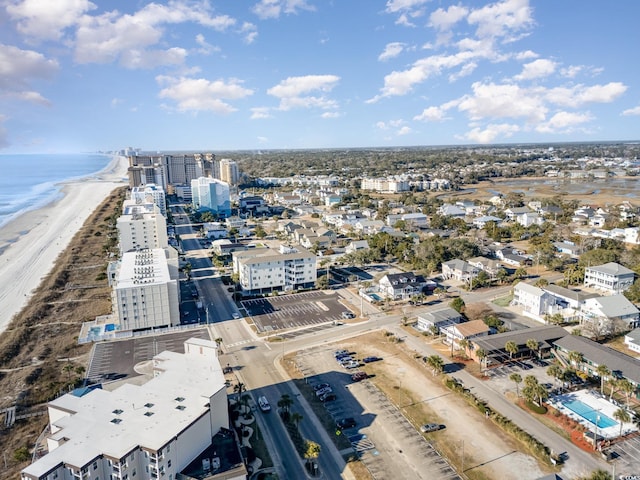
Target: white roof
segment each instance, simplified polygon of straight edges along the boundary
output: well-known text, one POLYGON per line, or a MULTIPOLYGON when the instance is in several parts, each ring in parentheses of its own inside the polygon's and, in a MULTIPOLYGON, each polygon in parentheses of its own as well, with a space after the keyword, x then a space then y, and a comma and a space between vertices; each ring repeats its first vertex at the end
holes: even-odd
POLYGON ((163 249, 152 249, 140 251, 126 252, 123 255, 120 263, 116 289, 137 287, 146 284, 163 284, 171 281, 167 260, 163 249))

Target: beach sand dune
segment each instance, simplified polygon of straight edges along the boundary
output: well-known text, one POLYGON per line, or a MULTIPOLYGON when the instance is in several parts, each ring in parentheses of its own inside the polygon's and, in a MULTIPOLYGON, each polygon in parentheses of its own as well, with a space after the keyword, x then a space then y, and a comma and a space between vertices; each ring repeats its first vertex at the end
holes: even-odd
POLYGON ((59 255, 68 245, 73 237, 89 216, 113 190, 126 184, 126 177, 128 165, 127 158, 118 156, 113 159, 105 169, 89 177, 60 184, 63 195, 61 199, 40 209, 25 213, 0 229, 0 318, 0 333, 6 330, 12 318, 27 304, 32 292, 50 271, 59 255))

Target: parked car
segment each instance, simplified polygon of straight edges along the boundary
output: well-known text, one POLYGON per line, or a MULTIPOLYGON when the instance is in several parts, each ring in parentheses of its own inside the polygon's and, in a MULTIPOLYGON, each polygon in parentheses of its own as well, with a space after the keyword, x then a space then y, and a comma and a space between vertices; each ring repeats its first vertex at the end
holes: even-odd
POLYGON ((349 355, 345 356, 338 359, 338 363, 343 364, 354 361, 353 357, 352 357, 349 355))
POLYGON ((365 357, 363 360, 364 363, 370 363, 382 360, 382 358, 375 356, 367 356, 369 357, 365 357))
POLYGON ((316 391, 316 395, 318 398, 324 395, 325 394, 330 393, 333 391, 331 387, 327 387, 316 391))
POLYGON ((342 355, 348 354, 349 353, 348 350, 342 349, 341 349, 334 352, 334 356, 337 358, 342 355))
POLYGON ((330 392, 331 393, 327 393, 321 396, 319 399, 322 402, 326 402, 335 401, 337 397, 336 396, 334 393, 330 392))
POLYGON ((317 385, 314 385, 312 390, 317 391, 331 386, 327 383, 321 383, 317 385))
POLYGON ((347 369, 351 369, 356 368, 360 366, 360 363, 356 361, 349 361, 351 362, 346 362, 342 364, 343 367, 347 369))
POLYGON ((437 431, 443 428, 443 426, 439 424, 433 423, 423 425, 419 430, 423 433, 427 433, 437 431))
POLYGON ((347 417, 336 421, 336 426, 340 429, 344 429, 353 428, 356 426, 356 422, 354 418, 352 417, 347 417))
POLYGON ((360 371, 355 373, 351 376, 351 377, 353 381, 358 382, 368 378, 368 374, 366 372, 360 371))
POLYGON ((350 319, 355 318, 355 316, 352 312, 348 311, 343 311, 341 315, 343 319, 350 319))
POLYGON ((260 396, 258 399, 258 405, 262 412, 269 412, 271 409, 271 407, 265 396, 260 396))

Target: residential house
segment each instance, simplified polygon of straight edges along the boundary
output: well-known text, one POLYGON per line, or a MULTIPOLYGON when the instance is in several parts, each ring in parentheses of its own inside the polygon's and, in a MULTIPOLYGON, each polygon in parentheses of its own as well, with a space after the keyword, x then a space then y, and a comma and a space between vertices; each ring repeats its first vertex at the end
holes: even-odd
POLYGON ((449 325, 441 328, 441 332, 445 337, 444 342, 455 347, 459 347, 460 341, 463 340, 472 341, 480 337, 488 336, 490 332, 490 328, 485 324, 483 320, 474 320, 467 322, 449 325))
POLYGON ((454 205, 450 204, 444 204, 438 208, 438 214, 445 217, 462 218, 466 217, 466 210, 454 205))
POLYGON ((463 316, 453 308, 447 307, 442 309, 433 311, 420 311, 416 313, 417 319, 416 329, 426 332, 434 332, 439 333, 441 328, 454 324, 458 324, 464 321, 463 316))
POLYGON ((514 286, 513 293, 514 297, 511 303, 514 306, 522 306, 523 314, 538 321, 544 321, 544 315, 554 313, 555 300, 553 296, 549 293, 536 286, 523 282, 519 282, 514 286))
POLYGON ((349 254, 350 253, 354 253, 361 250, 369 249, 368 241, 366 240, 353 240, 345 249, 345 253, 349 254))
POLYGON ((539 288, 553 296, 555 305, 553 309, 554 313, 560 313, 565 321, 570 322, 579 321, 579 312, 586 299, 597 297, 598 294, 573 290, 553 284, 549 284, 539 288))
POLYGON ((502 219, 491 215, 487 215, 485 216, 477 217, 473 219, 473 224, 476 228, 481 229, 486 227, 489 222, 494 222, 497 227, 500 227, 502 223, 502 219))
POLYGON ((594 288, 608 293, 615 294, 623 292, 633 285, 635 274, 633 271, 615 262, 611 262, 604 265, 585 267, 584 286, 594 288))
POLYGON ((487 273, 491 279, 495 279, 499 272, 505 269, 500 262, 495 260, 484 257, 475 257, 468 260, 469 265, 483 271, 487 273))
POLYGON ((617 294, 608 296, 590 298, 585 300, 582 306, 580 314, 581 318, 581 323, 587 332, 596 337, 608 335, 615 332, 629 330, 639 326, 640 312, 623 294, 617 294))
POLYGON ((473 266, 461 259, 455 259, 442 263, 442 279, 454 279, 462 282, 469 283, 472 279, 476 277, 479 271, 479 268, 473 266))
POLYGON ((508 220, 512 221, 516 221, 517 217, 521 215, 532 213, 534 213, 527 207, 513 207, 505 210, 505 214, 508 220))
POLYGON ((359 219, 354 226, 354 230, 361 233, 365 235, 371 235, 380 232, 384 226, 384 222, 380 220, 359 219))
POLYGON ((522 255, 519 251, 512 247, 504 247, 496 251, 496 257, 503 261, 504 263, 509 265, 518 267, 527 265, 531 265, 531 259, 522 255))
POLYGON ((536 212, 526 212, 515 216, 515 222, 525 227, 528 227, 532 225, 541 225, 544 223, 544 219, 536 212))
POLYGON ((409 227, 416 228, 426 228, 428 225, 428 218, 425 214, 418 212, 414 213, 410 213, 402 214, 401 218, 409 227))
POLYGON ((573 258, 577 258, 582 252, 582 248, 574 243, 566 240, 560 242, 554 242, 553 245, 559 253, 563 254, 568 255, 573 258))
POLYGON ((418 294, 423 293, 424 288, 427 286, 427 282, 422 275, 416 275, 411 272, 403 272, 405 273, 392 274, 388 274, 381 278, 378 283, 378 286, 380 293, 395 300, 398 299, 406 299, 418 294))
POLYGON ((624 342, 628 349, 636 353, 640 353, 640 328, 636 328, 626 334, 625 337, 624 342))

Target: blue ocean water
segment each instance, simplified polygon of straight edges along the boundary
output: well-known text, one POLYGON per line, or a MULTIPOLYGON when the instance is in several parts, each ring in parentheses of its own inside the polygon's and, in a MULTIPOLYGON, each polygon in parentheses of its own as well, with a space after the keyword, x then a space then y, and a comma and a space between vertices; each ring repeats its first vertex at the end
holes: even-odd
POLYGON ((112 159, 110 155, 94 154, 24 154, 22 155, 0 155, 0 228, 13 219, 27 211, 37 209, 57 199, 60 194, 60 182, 89 176, 98 172, 106 167, 112 159))

